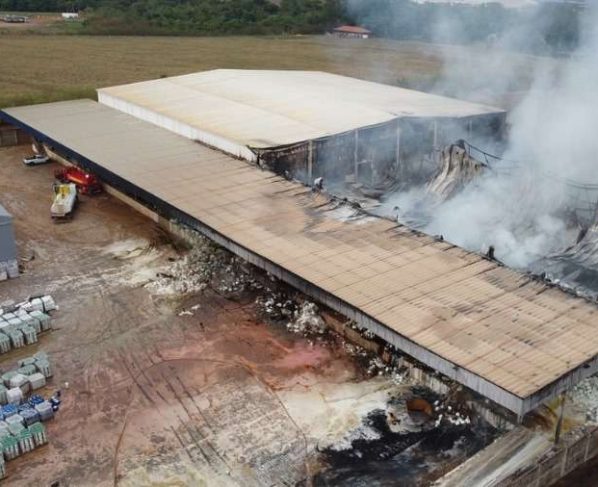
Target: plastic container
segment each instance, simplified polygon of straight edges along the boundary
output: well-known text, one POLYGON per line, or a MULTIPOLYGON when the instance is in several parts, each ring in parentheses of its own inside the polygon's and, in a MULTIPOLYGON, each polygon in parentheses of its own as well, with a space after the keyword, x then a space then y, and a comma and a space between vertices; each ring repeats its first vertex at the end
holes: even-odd
POLYGON ((36 360, 35 357, 31 356, 23 359, 18 360, 17 364, 18 362, 19 367, 22 367, 28 365, 34 365, 36 360))
POLYGON ((0 333, 0 353, 6 353, 11 350, 11 342, 9 337, 3 333, 0 333))
POLYGON ((7 322, 1 319, 0 320, 0 332, 6 334, 14 328, 7 322))
POLYGON ((27 346, 37 342, 38 341, 37 334, 37 333, 33 327, 27 325, 23 325, 20 329, 21 329, 21 331, 24 335, 27 346))
POLYGON ((33 406, 27 402, 25 402, 23 403, 18 405, 17 408, 17 413, 21 414, 22 411, 26 411, 28 409, 33 409, 33 406))
POLYGON ((36 318, 30 314, 24 311, 21 311, 19 315, 19 316, 27 325, 31 326, 35 329, 38 334, 42 331, 41 324, 41 322, 36 318))
POLYGON ((34 326, 35 319, 31 317, 28 313, 22 310, 19 310, 16 314, 23 324, 31 326, 34 326))
POLYGON ((7 400, 8 404, 15 405, 17 405, 21 403, 23 399, 23 392, 21 388, 19 387, 14 387, 16 388, 11 388, 7 390, 7 400))
POLYGON ((40 352, 36 352, 31 358, 33 358, 34 362, 40 360, 48 361, 49 359, 48 355, 47 353, 43 351, 38 351, 40 352))
POLYGON ((2 439, 2 449, 4 456, 5 460, 10 460, 18 457, 20 454, 17 437, 9 436, 2 439))
POLYGON ((45 401, 35 406, 35 410, 39 413, 41 421, 46 421, 53 418, 54 416, 54 412, 52 408, 52 405, 47 401, 45 401))
POLYGON ((26 427, 20 434, 18 438, 19 448, 22 453, 26 453, 33 450, 35 447, 35 443, 32 434, 26 427))
POLYGON ((35 365, 31 364, 29 365, 24 365, 16 370, 16 372, 25 376, 29 376, 35 373, 36 373, 37 369, 35 365))
POLYGON ((33 408, 22 411, 20 414, 23 419, 25 426, 29 426, 41 420, 39 413, 33 408))
POLYGON ((43 387, 46 385, 46 380, 45 375, 39 372, 36 372, 28 376, 29 381, 31 386, 31 389, 34 390, 34 391, 43 387))
POLYGON ((25 344, 25 339, 23 333, 19 330, 14 329, 16 330, 9 331, 8 334, 9 337, 13 348, 20 348, 24 346, 25 344))
POLYGON ((36 365, 37 370, 43 374, 46 378, 48 378, 52 376, 52 370, 50 365, 48 361, 42 360, 37 360, 35 365, 36 365))
POLYGON ((12 436, 18 436, 23 429, 25 428, 23 424, 19 422, 15 422, 8 425, 9 430, 12 436))
POLYGON ((43 301, 38 297, 29 300, 29 302, 24 305, 25 309, 28 311, 32 310, 37 311, 43 311, 44 309, 43 301))
POLYGON ((12 404, 8 404, 2 407, 2 413, 5 419, 13 415, 17 414, 18 411, 16 406, 12 404))
POLYGON ((15 316, 10 319, 4 318, 5 320, 6 321, 15 328, 19 328, 24 325, 24 324, 21 319, 16 316, 15 316))
POLYGON ((2 381, 6 387, 10 386, 10 380, 13 376, 17 374, 15 371, 8 371, 2 375, 2 381))
POLYGON ((46 444, 48 441, 46 431, 44 425, 39 422, 33 424, 29 427, 29 431, 30 431, 33 437, 36 447, 46 444))
POLYGON ((36 310, 37 311, 31 311, 29 315, 36 319, 40 322, 41 331, 45 331, 51 328, 51 320, 50 316, 40 311, 36 310))
POLYGON ((34 395, 31 395, 28 401, 29 404, 33 407, 34 407, 38 404, 40 404, 44 402, 44 398, 40 395, 36 394, 32 394, 34 395))
POLYGON ((31 390, 31 386, 29 382, 28 376, 22 375, 24 374, 16 373, 10 380, 10 387, 13 388, 17 387, 21 389, 23 396, 31 390))
POLYGON ((57 308, 54 300, 50 295, 46 295, 42 297, 41 298, 42 302, 44 311, 47 312, 55 310, 57 308))
POLYGON ((13 424, 17 423, 24 424, 24 420, 22 416, 19 414, 14 414, 7 418, 6 419, 5 421, 9 428, 13 424))

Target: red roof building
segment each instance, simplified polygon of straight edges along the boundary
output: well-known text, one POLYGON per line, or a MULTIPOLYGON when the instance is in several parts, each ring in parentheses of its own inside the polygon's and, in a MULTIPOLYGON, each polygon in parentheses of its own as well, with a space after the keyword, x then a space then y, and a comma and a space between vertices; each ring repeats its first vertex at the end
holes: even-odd
POLYGON ((354 26, 344 25, 345 26, 340 26, 334 29, 333 32, 337 37, 359 38, 366 39, 370 37, 372 33, 367 29, 358 26, 354 26))

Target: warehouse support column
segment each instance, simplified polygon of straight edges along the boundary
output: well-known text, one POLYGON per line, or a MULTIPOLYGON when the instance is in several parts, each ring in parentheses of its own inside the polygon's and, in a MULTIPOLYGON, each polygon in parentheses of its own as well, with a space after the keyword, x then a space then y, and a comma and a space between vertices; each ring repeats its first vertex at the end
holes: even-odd
POLYGON ((355 129, 354 134, 354 177, 356 184, 358 181, 358 160, 359 138, 359 131, 355 129))
POLYGON ((308 143, 308 148, 307 169, 307 181, 310 185, 313 179, 313 142, 311 139, 308 143))
POLYGON ((400 179, 402 175, 401 173, 400 154, 400 145, 401 131, 400 124, 401 123, 397 122, 396 137, 396 147, 395 152, 396 150, 395 159, 395 170, 397 175, 397 179, 401 180, 400 179))

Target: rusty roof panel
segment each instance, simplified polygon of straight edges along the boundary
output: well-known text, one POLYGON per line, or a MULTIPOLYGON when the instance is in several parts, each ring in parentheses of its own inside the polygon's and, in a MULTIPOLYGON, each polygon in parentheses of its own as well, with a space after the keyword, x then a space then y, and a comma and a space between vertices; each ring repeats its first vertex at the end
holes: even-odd
POLYGON ((151 193, 168 200, 175 206, 250 251, 331 293, 413 344, 520 398, 528 397, 598 354, 598 324, 596 307, 484 258, 387 221, 371 218, 353 222, 336 219, 325 195, 311 193, 302 187, 225 155, 90 101, 79 101, 9 109, 7 113, 151 193))

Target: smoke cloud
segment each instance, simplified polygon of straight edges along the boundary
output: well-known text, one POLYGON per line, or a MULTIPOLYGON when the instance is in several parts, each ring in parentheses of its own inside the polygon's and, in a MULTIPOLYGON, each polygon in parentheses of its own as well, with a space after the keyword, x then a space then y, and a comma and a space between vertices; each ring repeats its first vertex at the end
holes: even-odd
MULTIPOLYGON (((494 162, 488 170, 453 197, 443 201, 435 201, 424 186, 389 196, 384 204, 388 215, 399 206, 399 221, 410 222, 419 219, 422 230, 474 251, 484 251, 492 244, 497 258, 514 267, 525 268, 544 256, 560 251, 574 244, 582 223, 586 225, 593 219, 598 192, 598 173, 596 160, 598 156, 598 89, 595 84, 598 79, 598 5, 590 5, 584 15, 586 20, 579 46, 568 59, 545 58, 531 68, 524 55, 516 57, 508 50, 520 47, 523 39, 537 42, 536 34, 538 27, 533 21, 492 38, 486 46, 478 47, 487 54, 469 62, 457 54, 458 48, 450 46, 445 47, 444 74, 434 90, 477 101, 504 100, 507 94, 520 89, 522 95, 509 114, 509 134, 502 161, 494 162)), ((450 37, 451 22, 436 22, 440 38, 450 37)))

